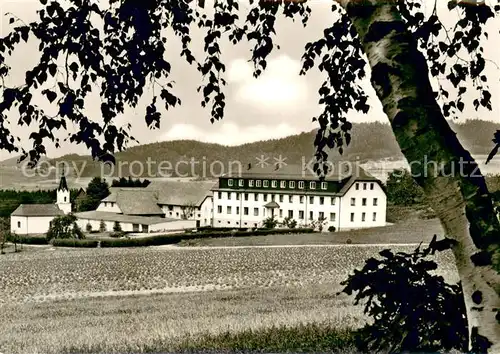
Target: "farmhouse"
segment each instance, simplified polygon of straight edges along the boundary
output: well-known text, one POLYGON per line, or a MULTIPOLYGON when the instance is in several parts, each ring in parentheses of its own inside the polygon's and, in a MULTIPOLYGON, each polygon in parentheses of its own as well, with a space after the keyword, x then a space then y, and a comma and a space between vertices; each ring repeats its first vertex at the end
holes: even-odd
POLYGON ((246 170, 227 174, 220 177, 217 185, 214 189, 214 227, 260 227, 265 218, 274 217, 281 223, 285 218, 296 220, 299 226, 306 226, 319 219, 323 220, 324 230, 332 226, 337 230, 344 230, 371 227, 386 226, 386 196, 381 182, 357 165, 353 165, 350 171, 336 167, 321 182, 314 171, 298 165, 255 167, 249 164, 246 170))
POLYGON ((103 222, 106 231, 111 231, 116 223, 120 224, 122 230, 130 232, 147 232, 174 231, 211 225, 212 219, 212 192, 213 182, 154 181, 145 188, 110 188, 110 195, 102 200, 95 211, 75 213, 78 219, 77 223, 82 229, 87 229, 89 224, 92 230, 99 230, 103 222))
POLYGON ((64 174, 61 178, 57 191, 57 200, 55 204, 22 204, 11 213, 11 232, 17 234, 44 234, 49 230, 50 224, 54 217, 66 214, 71 213, 72 208, 70 200, 70 193, 64 174))

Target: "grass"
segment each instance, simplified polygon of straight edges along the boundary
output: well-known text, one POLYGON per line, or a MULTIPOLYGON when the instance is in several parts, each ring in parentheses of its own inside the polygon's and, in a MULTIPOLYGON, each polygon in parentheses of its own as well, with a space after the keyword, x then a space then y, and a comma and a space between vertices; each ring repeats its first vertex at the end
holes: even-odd
POLYGON ((179 242, 179 246, 258 246, 281 245, 308 245, 346 244, 349 240, 354 244, 414 243, 429 242, 432 238, 434 234, 442 235, 442 229, 438 219, 433 219, 425 220, 414 218, 409 220, 385 227, 374 228, 335 232, 331 233, 327 232, 307 234, 275 235, 242 237, 220 238, 208 238, 188 240, 179 242))
MULTIPOLYGON (((377 254, 384 247, 376 246, 361 247, 355 246, 326 247, 197 249, 183 248, 101 249, 55 249, 33 246, 32 251, 0 256, 0 353, 17 353, 106 352, 111 353, 177 351, 181 349, 211 348, 232 350, 262 346, 269 351, 322 348, 336 341, 348 344, 348 330, 362 326, 366 319, 360 307, 353 306, 351 298, 344 294, 337 295, 339 284, 353 269, 361 267, 366 259, 377 254), (287 347, 283 338, 298 338, 287 347), (318 330, 318 336, 310 335, 313 328, 318 330)), ((452 255, 445 253, 437 257, 444 275, 453 281, 456 277, 452 255)), ((395 250, 409 251, 414 247, 398 246, 395 250)))

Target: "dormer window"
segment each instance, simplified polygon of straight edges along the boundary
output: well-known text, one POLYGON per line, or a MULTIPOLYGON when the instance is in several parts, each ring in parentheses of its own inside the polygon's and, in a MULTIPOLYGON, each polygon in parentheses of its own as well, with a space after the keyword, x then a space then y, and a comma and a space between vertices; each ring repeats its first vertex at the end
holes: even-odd
POLYGON ((286 181, 281 181, 280 184, 280 188, 286 188, 286 181))
POLYGON ((264 180, 263 183, 263 187, 267 188, 269 185, 269 181, 268 180, 264 180))
POLYGON ((309 187, 311 189, 316 189, 316 183, 313 181, 311 181, 309 187))
POLYGON ((298 184, 298 188, 300 189, 304 189, 304 181, 299 181, 298 184))
POLYGON ((271 184, 272 186, 272 188, 276 188, 277 186, 277 181, 275 180, 273 180, 271 184))
POLYGON ((295 181, 290 181, 289 184, 289 188, 295 188, 295 181))
POLYGON ((251 187, 255 186, 254 185, 254 180, 249 180, 248 182, 248 186, 251 187))
POLYGON ((228 179, 228 186, 231 186, 229 187, 233 186, 233 179, 228 179))
POLYGON ((261 187, 261 180, 257 180, 256 183, 256 187, 261 187))
POLYGON ((327 184, 329 183, 325 182, 322 182, 321 185, 321 189, 323 190, 327 190, 327 184))
POLYGON ((243 179, 239 179, 239 187, 243 187, 244 185, 244 180, 243 179))

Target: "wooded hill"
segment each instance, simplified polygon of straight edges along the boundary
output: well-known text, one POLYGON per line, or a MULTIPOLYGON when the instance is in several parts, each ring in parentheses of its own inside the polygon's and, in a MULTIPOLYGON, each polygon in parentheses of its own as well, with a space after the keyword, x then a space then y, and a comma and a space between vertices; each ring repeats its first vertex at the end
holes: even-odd
MULTIPOLYGON (((149 175, 147 169, 147 162, 148 158, 153 161, 151 170, 156 171, 157 165, 162 161, 167 161, 174 165, 180 161, 189 161, 193 157, 197 162, 194 171, 199 177, 204 169, 208 174, 210 164, 215 161, 219 161, 223 164, 226 171, 231 161, 240 161, 244 168, 249 163, 257 163, 257 157, 263 155, 270 158, 268 162, 274 162, 274 157, 281 155, 286 158, 285 162, 289 164, 300 164, 304 160, 309 161, 313 156, 316 130, 279 139, 262 141, 235 146, 226 146, 222 144, 207 143, 191 140, 168 141, 136 146, 116 154, 117 161, 140 161, 146 170, 140 176, 145 177, 155 177, 154 173, 149 175)), ((399 159, 403 157, 395 140, 390 125, 376 122, 374 123, 358 123, 353 125, 351 144, 346 148, 342 157, 337 151, 333 151, 329 154, 331 161, 345 160, 358 161, 375 160, 388 158, 399 159)), ((488 154, 493 146, 491 140, 495 131, 500 129, 500 125, 489 121, 469 120, 464 123, 458 124, 451 122, 452 127, 457 133, 464 145, 474 154, 488 154)), ((72 154, 51 161, 61 161, 74 162, 79 169, 85 164, 83 177, 100 175, 101 169, 100 163, 92 161, 90 157, 72 154)), ((180 163, 178 173, 191 176, 191 166, 180 163)), ((128 177, 131 169, 127 166, 119 172, 115 170, 114 176, 128 177)), ((139 177, 140 169, 138 164, 132 170, 135 177, 139 177)), ((218 173, 221 166, 214 164, 214 173, 218 173)), ((109 169, 104 170, 109 174, 109 169)))

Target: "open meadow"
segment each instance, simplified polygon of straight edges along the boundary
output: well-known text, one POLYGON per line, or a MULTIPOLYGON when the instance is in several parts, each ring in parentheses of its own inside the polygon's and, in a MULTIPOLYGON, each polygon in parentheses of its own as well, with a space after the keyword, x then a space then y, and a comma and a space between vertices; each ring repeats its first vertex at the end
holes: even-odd
MULTIPOLYGON (((365 320, 361 308, 352 306, 352 299, 343 294, 336 294, 341 288, 339 284, 349 273, 363 265, 365 259, 377 255, 383 246, 331 245, 332 246, 207 248, 154 247, 134 249, 54 249, 45 246, 29 248, 20 253, 0 256, 0 353, 135 352, 171 350, 192 345, 201 337, 208 334, 234 333, 278 326, 297 326, 303 324, 325 324, 337 328, 351 328, 360 326, 365 320)), ((448 253, 437 256, 441 272, 452 281, 457 281, 453 260, 448 253)), ((411 251, 415 246, 397 245, 392 250, 411 251)))

